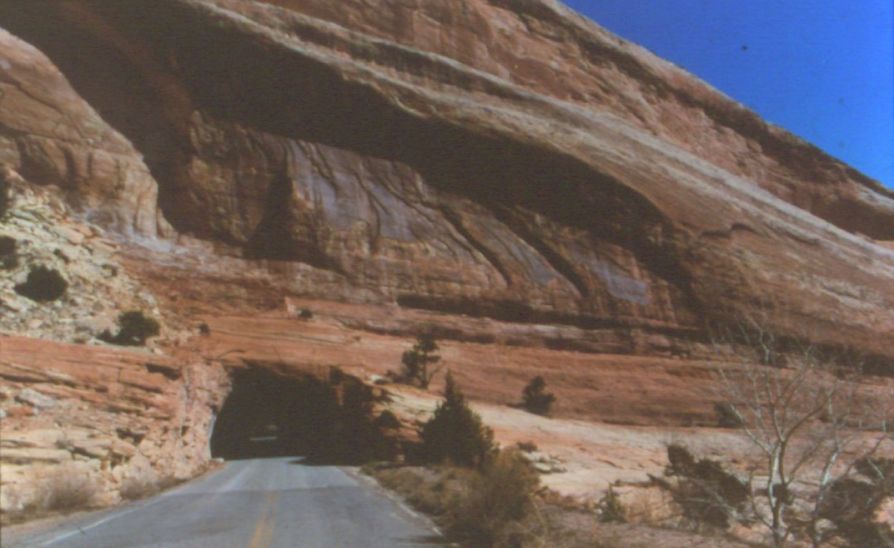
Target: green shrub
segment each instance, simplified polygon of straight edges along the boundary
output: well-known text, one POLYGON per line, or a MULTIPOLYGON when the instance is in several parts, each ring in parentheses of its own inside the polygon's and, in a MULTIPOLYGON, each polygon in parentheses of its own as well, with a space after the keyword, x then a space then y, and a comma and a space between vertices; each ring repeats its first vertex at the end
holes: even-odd
POLYGON ((620 498, 610 485, 609 488, 605 493, 600 501, 598 506, 600 511, 599 518, 600 522, 608 523, 612 522, 617 523, 626 523, 626 510, 620 500, 620 498))
POLYGON ((493 434, 489 427, 484 426, 479 415, 469 408, 462 393, 455 383, 451 374, 448 372, 444 392, 444 399, 437 407, 432 418, 424 424, 421 433, 424 454, 430 462, 438 462, 449 461, 459 466, 474 467, 482 465, 489 454, 494 451, 493 434))
POLYGON ((442 359, 437 354, 439 347, 431 334, 427 333, 418 337, 413 347, 402 354, 402 369, 398 378, 406 382, 417 383, 422 389, 427 389, 431 381, 440 369, 434 366, 442 359))
POLYGON ((522 405, 529 412, 544 416, 548 415, 555 400, 554 394, 545 392, 546 384, 542 376, 535 376, 522 391, 522 405))
POLYGON ((299 312, 298 317, 299 315, 299 318, 304 320, 308 320, 313 318, 313 313, 311 310, 306 308, 302 308, 299 312))
POLYGON ((524 534, 520 524, 533 506, 533 497, 539 486, 539 478, 532 466, 517 450, 510 449, 491 453, 486 460, 480 472, 472 477, 464 493, 450 501, 445 515, 448 534, 453 538, 475 546, 521 546, 524 534))
POLYGON ((120 314, 118 320, 119 326, 119 330, 117 334, 113 336, 109 331, 104 331, 99 337, 100 339, 114 344, 126 346, 140 346, 145 345, 146 339, 159 335, 160 331, 160 325, 156 319, 147 316, 141 311, 129 311, 120 314))
POLYGON ((14 291, 28 298, 38 302, 46 302, 53 301, 61 297, 66 291, 68 287, 68 283, 58 271, 44 266, 35 266, 29 273, 25 282, 16 286, 14 291))

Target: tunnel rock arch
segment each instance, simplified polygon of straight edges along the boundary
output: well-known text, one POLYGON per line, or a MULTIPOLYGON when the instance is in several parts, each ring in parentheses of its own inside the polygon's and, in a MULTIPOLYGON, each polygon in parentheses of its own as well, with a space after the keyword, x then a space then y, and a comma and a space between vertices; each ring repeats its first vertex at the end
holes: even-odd
POLYGON ((231 371, 232 388, 215 420, 210 439, 211 456, 227 460, 281 456, 303 457, 308 460, 332 463, 356 463, 374 459, 392 458, 398 450, 398 442, 391 431, 381 428, 375 420, 375 405, 383 396, 357 379, 344 374, 337 368, 331 368, 328 375, 319 376, 305 373, 280 372, 270 366, 254 365, 231 371))

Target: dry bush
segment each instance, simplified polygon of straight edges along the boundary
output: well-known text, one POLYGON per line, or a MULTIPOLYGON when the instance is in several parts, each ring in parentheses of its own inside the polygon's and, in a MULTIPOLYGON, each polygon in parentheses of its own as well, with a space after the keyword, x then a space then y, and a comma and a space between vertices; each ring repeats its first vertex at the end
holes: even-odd
POLYGON ((38 512, 69 511, 91 507, 94 503, 98 492, 98 486, 95 478, 91 478, 86 471, 73 467, 57 467, 47 472, 39 481, 36 495, 29 506, 29 510, 38 512))
POLYGON ((122 498, 128 500, 137 500, 149 497, 158 493, 161 489, 160 483, 156 478, 138 477, 132 476, 124 479, 120 488, 119 493, 122 498))
POLYGON ((533 509, 533 497, 539 486, 539 478, 532 466, 516 449, 501 450, 489 457, 479 473, 474 475, 461 495, 450 500, 446 517, 448 533, 453 537, 475 546, 521 546, 529 531, 522 522, 533 509))
POLYGON ((362 470, 375 477, 381 485, 402 495, 415 509, 432 516, 444 527, 450 538, 468 546, 491 546, 498 547, 521 546, 567 546, 541 519, 534 499, 539 483, 536 471, 517 450, 505 450, 492 455, 480 470, 447 466, 427 468, 422 467, 368 466, 362 470))
POLYGON ((376 478, 381 485, 402 495, 412 507, 426 514, 434 516, 443 516, 446 512, 451 500, 459 495, 465 488, 474 472, 468 469, 451 467, 438 467, 432 468, 385 465, 363 467, 363 472, 376 478))
POLYGON ((600 510, 599 517, 601 522, 606 523, 624 523, 628 520, 626 516, 627 511, 620 500, 620 498, 611 486, 610 486, 603 496, 598 505, 600 510))
POLYGON ((669 490, 674 500, 682 509, 684 517, 694 525, 705 524, 722 529, 728 528, 732 522, 744 514, 750 494, 749 485, 724 469, 721 463, 707 458, 696 459, 688 449, 682 445, 672 444, 667 447, 668 463, 666 470, 666 476, 677 478, 676 483, 666 483, 661 486, 669 490))

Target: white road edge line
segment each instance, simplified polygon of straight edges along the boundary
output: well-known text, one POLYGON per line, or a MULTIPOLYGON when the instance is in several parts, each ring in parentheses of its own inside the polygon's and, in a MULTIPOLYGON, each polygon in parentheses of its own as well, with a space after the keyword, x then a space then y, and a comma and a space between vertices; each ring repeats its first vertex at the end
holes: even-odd
POLYGON ((90 524, 56 536, 40 544, 43 547, 52 545, 77 534, 82 534, 89 530, 118 518, 122 517, 135 511, 147 508, 161 502, 167 498, 173 496, 182 490, 192 486, 192 482, 188 482, 158 496, 152 500, 111 514, 90 524))

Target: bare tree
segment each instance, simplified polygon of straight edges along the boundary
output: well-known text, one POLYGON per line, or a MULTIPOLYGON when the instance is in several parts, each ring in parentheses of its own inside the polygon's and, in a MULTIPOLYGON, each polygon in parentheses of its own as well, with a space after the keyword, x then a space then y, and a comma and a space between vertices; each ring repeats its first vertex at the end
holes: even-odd
POLYGON ((774 546, 782 546, 796 535, 805 537, 817 547, 835 533, 821 526, 830 491, 835 485, 852 476, 858 463, 867 461, 892 441, 890 434, 891 398, 873 397, 872 386, 862 374, 860 361, 843 352, 833 354, 814 345, 781 338, 762 319, 744 318, 731 328, 716 330, 714 340, 716 349, 731 347, 753 353, 751 363, 737 366, 717 366, 716 391, 724 406, 739 419, 739 431, 762 456, 763 465, 753 472, 747 482, 752 516, 769 530, 774 546))

